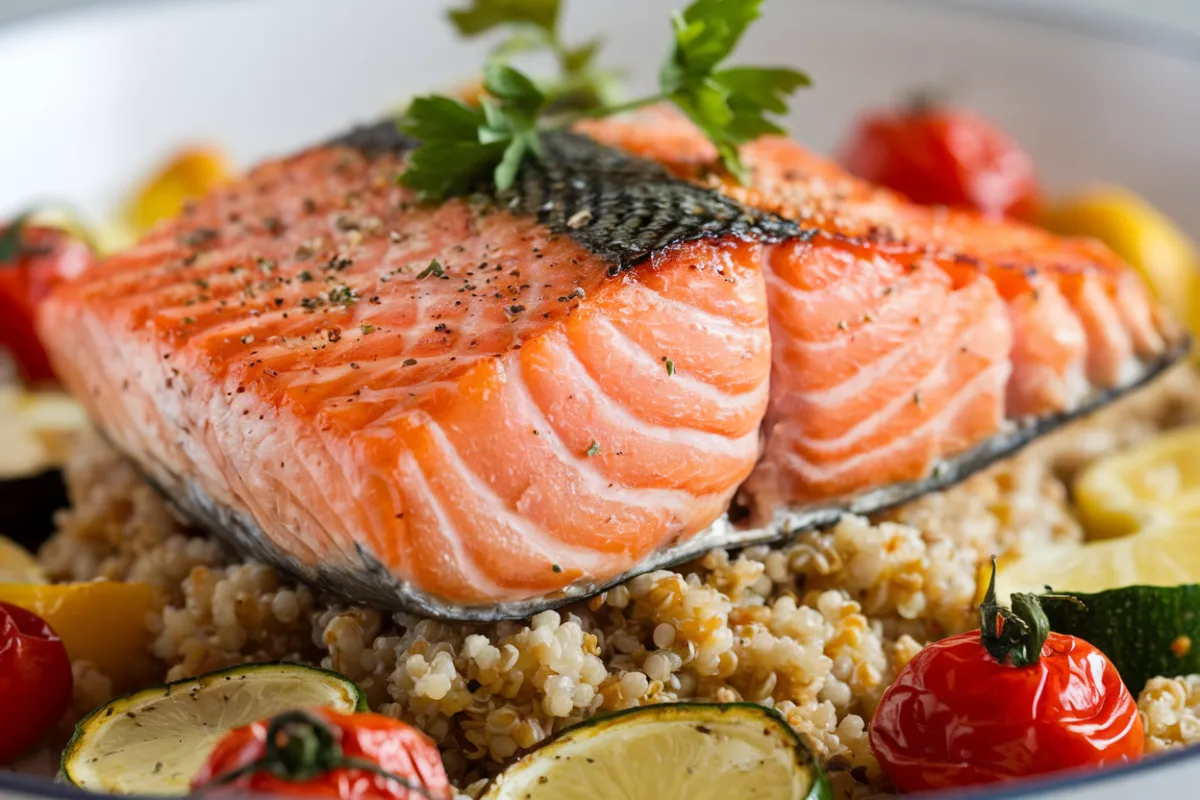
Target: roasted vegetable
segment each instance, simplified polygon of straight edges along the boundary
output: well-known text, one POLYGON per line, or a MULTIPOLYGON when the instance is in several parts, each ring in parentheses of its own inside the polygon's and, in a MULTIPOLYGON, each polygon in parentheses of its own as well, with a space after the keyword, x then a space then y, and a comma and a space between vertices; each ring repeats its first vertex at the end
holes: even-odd
POLYGON ((150 664, 149 646, 153 638, 146 626, 146 617, 154 601, 153 589, 145 584, 110 581, 96 581, 84 583, 52 584, 26 584, 0 583, 0 601, 29 610, 46 620, 61 638, 71 659, 90 661, 112 679, 118 688, 128 688, 148 673, 150 664))
POLYGON ((187 201, 202 197, 212 189, 229 179, 232 171, 223 152, 211 147, 192 147, 179 152, 150 177, 134 197, 126 212, 128 224, 136 234, 144 233, 161 221, 178 215, 187 201))
POLYGON ((0 227, 0 345, 8 351, 16 362, 24 379, 34 383, 55 381, 54 371, 34 329, 34 315, 37 305, 54 286, 79 274, 90 266, 93 256, 89 246, 63 229, 33 224, 31 213, 0 227))
POLYGON ((147 689, 110 701, 80 722, 63 755, 61 773, 65 780, 87 790, 116 794, 183 795, 214 746, 229 731, 291 709, 322 705, 347 713, 365 709, 365 699, 358 687, 346 678, 326 670, 295 664, 251 664, 147 689))
POLYGON ((45 732, 60 719, 71 704, 73 688, 71 664, 61 641, 45 620, 26 610, 0 602, 0 764, 6 764, 32 747, 45 732))
POLYGON ((1083 639, 1052 632, 1035 594, 1014 594, 1011 610, 996 604, 994 567, 992 580, 980 611, 981 629, 936 642, 917 653, 883 695, 870 727, 869 742, 884 772, 902 792, 963 788, 1071 768, 1123 762, 1143 755, 1143 726, 1134 700, 1107 656, 1083 639))
POLYGON ((210 794, 223 790, 238 796, 257 794, 279 797, 313 797, 343 800, 450 800, 453 794, 436 745, 421 731, 395 719, 374 713, 343 714, 323 708, 304 711, 290 711, 233 731, 223 738, 192 782, 192 789, 210 794))
POLYGON ((1031 216, 1037 203, 1038 187, 1032 159, 1005 133, 990 122, 974 114, 922 100, 905 109, 868 114, 861 119, 841 158, 851 173, 902 193, 918 203, 969 208, 993 218, 1031 216))

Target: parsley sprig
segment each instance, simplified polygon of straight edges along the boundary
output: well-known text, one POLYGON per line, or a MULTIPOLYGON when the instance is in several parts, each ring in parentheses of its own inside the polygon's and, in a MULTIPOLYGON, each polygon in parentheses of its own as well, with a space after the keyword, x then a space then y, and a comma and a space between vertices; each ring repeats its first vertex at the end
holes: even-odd
MULTIPOLYGON (((502 46, 485 67, 484 92, 479 109, 440 95, 415 99, 400 124, 402 130, 422 142, 413 152, 401 181, 430 200, 465 192, 490 172, 498 190, 510 189, 523 159, 540 155, 539 131, 564 126, 583 116, 602 117, 668 101, 683 111, 713 142, 726 169, 743 182, 748 177, 737 146, 764 134, 782 132, 769 116, 787 113, 787 98, 810 82, 806 74, 790 68, 734 67, 724 66, 750 24, 761 16, 762 0, 698 0, 672 17, 673 44, 659 75, 658 93, 621 104, 604 103, 591 109, 549 115, 557 94, 541 89, 533 80, 504 61, 502 54, 514 48, 502 46)), ((471 8, 453 12, 452 17, 459 30, 470 36, 502 26, 542 31, 543 44, 560 55, 560 69, 569 76, 571 64, 590 65, 598 46, 598 40, 574 51, 563 47, 557 33, 559 0, 475 0, 471 8)))
POLYGON ((576 46, 571 46, 564 42, 559 31, 561 0, 472 0, 472 6, 451 11, 449 15, 453 25, 462 36, 472 39, 500 29, 508 30, 508 34, 493 50, 491 59, 503 62, 511 56, 533 52, 546 52, 556 60, 559 74, 554 80, 540 84, 540 88, 558 104, 582 109, 611 102, 614 95, 614 73, 596 68, 596 57, 603 44, 603 37, 596 37, 576 46))

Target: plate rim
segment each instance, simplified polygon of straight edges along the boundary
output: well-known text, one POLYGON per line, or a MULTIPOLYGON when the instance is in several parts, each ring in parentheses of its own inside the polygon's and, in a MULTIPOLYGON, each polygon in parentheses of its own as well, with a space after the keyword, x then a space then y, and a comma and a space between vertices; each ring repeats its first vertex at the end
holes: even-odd
MULTIPOLYGON (((1112 11, 1077 7, 1047 6, 1032 0, 959 0, 952 5, 946 0, 841 0, 846 2, 898 9, 902 3, 948 14, 999 19, 1088 39, 1127 46, 1165 56, 1200 69, 1200 32, 1181 29, 1159 22, 1112 11)), ((1064 789, 1072 789, 1112 782, 1150 771, 1160 771, 1182 762, 1200 761, 1200 745, 1147 755, 1136 762, 1100 769, 1071 771, 1021 780, 1017 783, 909 795, 915 799, 944 800, 951 796, 976 800, 1018 800, 1064 789)), ((168 5, 154 0, 106 0, 93 5, 55 9, 34 14, 0 25, 0 49, 11 41, 62 27, 86 25, 87 21, 142 17, 148 15, 171 16, 201 8, 210 14, 218 6, 230 7, 254 0, 176 0, 168 5)), ((41 777, 0 770, 0 797, 10 793, 56 800, 77 800, 94 796, 77 787, 41 777)))

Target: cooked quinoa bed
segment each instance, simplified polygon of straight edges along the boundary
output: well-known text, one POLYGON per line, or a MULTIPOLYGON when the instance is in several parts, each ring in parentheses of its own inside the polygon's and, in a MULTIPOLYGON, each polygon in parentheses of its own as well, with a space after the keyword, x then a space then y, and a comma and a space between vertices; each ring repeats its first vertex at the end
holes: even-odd
MULTIPOLYGON (((345 605, 311 591, 264 565, 242 560, 218 543, 177 523, 163 499, 97 437, 79 442, 65 470, 73 506, 58 515, 58 531, 38 556, 53 578, 67 580, 114 579, 146 582, 158 588, 160 604, 147 618, 155 661, 147 682, 183 678, 241 662, 283 660, 321 664, 360 682, 375 710, 414 723, 439 743, 452 781, 470 795, 508 759, 583 718, 635 705, 676 700, 755 701, 779 710, 828 766, 838 797, 886 796, 888 786, 867 746, 866 724, 889 681, 925 643, 975 626, 976 568, 989 554, 1080 537, 1065 483, 1091 457, 1200 416, 1200 376, 1184 366, 1148 390, 1090 420, 1076 424, 947 492, 933 494, 873 519, 849 517, 830 530, 806 532, 787 544, 728 553, 719 550, 675 570, 646 574, 587 602, 522 620, 474 627, 345 605)), ((1200 741, 1200 675, 1152 679, 1139 698, 1150 752, 1200 741)), ((76 717, 111 698, 112 681, 88 663, 75 663, 76 717)))

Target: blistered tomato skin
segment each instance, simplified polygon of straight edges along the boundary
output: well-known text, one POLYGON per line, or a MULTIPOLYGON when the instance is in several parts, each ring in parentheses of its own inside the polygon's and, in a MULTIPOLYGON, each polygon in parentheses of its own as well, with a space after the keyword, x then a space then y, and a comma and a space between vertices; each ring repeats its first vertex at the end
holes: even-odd
POLYGON ((885 773, 902 793, 990 783, 1083 766, 1098 766, 1139 758, 1143 752, 1143 726, 1134 701, 1112 664, 1101 652, 1083 640, 1050 632, 1037 663, 1022 667, 1000 663, 985 650, 978 630, 936 642, 918 653, 883 696, 870 727, 869 742, 885 773))
POLYGON ((398 720, 372 713, 342 714, 326 709, 315 709, 285 714, 231 731, 218 745, 192 782, 192 789, 204 789, 205 794, 227 790, 238 797, 250 794, 353 800, 450 800, 453 794, 437 748, 424 733, 398 720), (272 731, 275 735, 277 748, 267 746, 272 731))
POLYGON ((73 693, 73 680, 70 662, 61 640, 41 618, 26 610, 0 602, 0 765, 9 763, 29 750, 63 715, 70 705, 73 693))
POLYGON ((988 121, 968 112, 934 108, 872 114, 862 118, 843 154, 843 163, 853 174, 899 192, 920 204, 943 205, 972 209, 992 218, 1029 218, 1035 211, 1038 189, 1033 160, 1009 136, 988 121))
POLYGON ((74 279, 89 267, 93 259, 92 252, 86 244, 55 228, 21 225, 16 231, 0 222, 0 239, 15 240, 13 247, 5 246, 0 254, 0 346, 8 350, 16 361, 24 380, 35 383, 55 381, 53 369, 35 331, 34 320, 37 306, 57 284, 74 279))

